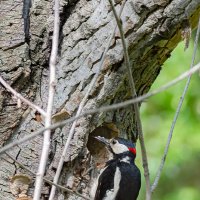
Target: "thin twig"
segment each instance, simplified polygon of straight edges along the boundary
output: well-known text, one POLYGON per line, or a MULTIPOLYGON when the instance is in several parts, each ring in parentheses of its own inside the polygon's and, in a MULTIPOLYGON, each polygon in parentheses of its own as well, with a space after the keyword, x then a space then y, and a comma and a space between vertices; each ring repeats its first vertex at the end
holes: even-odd
MULTIPOLYGON (((154 182, 151 187, 151 191, 154 192, 158 184, 165 162, 168 152, 170 144, 172 138, 175 125, 181 109, 185 96, 189 86, 192 74, 188 77, 186 84, 184 88, 184 90, 180 98, 178 106, 173 120, 172 123, 168 137, 164 152, 159 168, 156 174, 156 176, 154 182)), ((196 35, 195 42, 192 59, 190 67, 190 70, 194 65, 194 63, 197 50, 199 37, 200 27, 200 19, 199 17, 199 21, 196 35)))
POLYGON ((13 97, 16 97, 21 100, 32 108, 36 110, 40 113, 45 117, 46 115, 46 113, 43 109, 29 101, 29 100, 25 98, 10 86, 2 77, 1 75, 0 77, 0 83, 9 91, 15 96, 13 97))
POLYGON ((199 71, 200 67, 200 63, 199 63, 196 65, 191 69, 185 72, 173 80, 159 88, 153 91, 146 94, 140 96, 134 99, 132 99, 119 103, 107 106, 103 106, 99 108, 92 109, 84 112, 77 117, 72 117, 68 119, 58 123, 56 123, 48 127, 39 129, 39 130, 21 139, 15 141, 11 143, 6 145, 0 149, 0 155, 4 153, 6 151, 17 145, 18 145, 32 139, 33 138, 39 135, 45 131, 45 130, 50 129, 52 130, 65 125, 68 123, 70 123, 84 116, 93 114, 101 112, 105 112, 107 111, 119 109, 124 107, 128 106, 137 102, 140 102, 163 91, 164 91, 169 88, 180 82, 182 80, 186 78, 190 75, 195 73, 195 72, 199 71))
MULTIPOLYGON (((98 70, 93 78, 85 95, 78 108, 78 110, 76 114, 76 117, 79 117, 84 106, 87 101, 89 95, 91 91, 95 84, 98 77, 99 76, 102 69, 107 52, 108 51, 113 38, 115 34, 116 28, 116 26, 109 40, 105 49, 98 67, 98 70)), ((75 120, 72 125, 71 129, 70 129, 68 137, 66 142, 57 168, 56 173, 54 177, 54 183, 57 183, 59 179, 62 169, 64 162, 65 156, 69 147, 70 143, 71 140, 74 134, 76 125, 77 124, 77 120, 75 120)), ((54 186, 52 186, 50 194, 49 200, 53 200, 55 195, 56 187, 54 186)), ((121 7, 119 14, 121 15, 123 9, 125 4, 125 0, 121 7)))
MULTIPOLYGON (((84 198, 82 199, 90 200, 90 199, 84 196, 76 191, 74 191, 70 189, 64 187, 58 184, 53 183, 53 182, 48 179, 44 177, 43 176, 43 180, 48 183, 48 184, 53 185, 65 192, 67 192, 78 196, 84 198)), ((10 154, 6 153, 6 155, 16 163, 22 168, 33 175, 35 177, 36 177, 36 173, 31 170, 28 168, 23 164, 17 160, 12 156, 10 154)), ((3 159, 8 162, 5 158, 3 159)))
MULTIPOLYGON (((51 124, 52 113, 53 105, 53 100, 55 92, 56 77, 56 61, 58 49, 59 29, 59 0, 55 0, 54 11, 55 15, 54 20, 54 27, 52 49, 50 59, 50 71, 49 90, 49 94, 47 108, 47 115, 45 119, 45 127, 49 127, 51 124)), ((48 158, 50 144, 50 140, 51 130, 47 129, 44 133, 43 145, 42 150, 42 154, 40 160, 39 166, 36 178, 34 194, 33 200, 39 200, 40 198, 43 180, 44 172, 45 174, 46 165, 48 158)))
MULTIPOLYGON (((146 184, 146 200, 151 200, 151 194, 150 179, 149 174, 148 161, 144 139, 142 128, 138 103, 134 103, 136 104, 133 104, 135 113, 135 118, 137 126, 138 134, 140 143, 142 158, 143 165, 144 171, 145 180, 146 184)), ((120 34, 122 42, 124 53, 125 64, 127 68, 129 80, 130 88, 131 86, 131 91, 133 99, 136 97, 137 97, 134 80, 132 74, 131 66, 129 58, 128 50, 127 50, 125 37, 121 21, 118 16, 116 11, 112 0, 108 0, 110 4, 116 20, 120 34)))

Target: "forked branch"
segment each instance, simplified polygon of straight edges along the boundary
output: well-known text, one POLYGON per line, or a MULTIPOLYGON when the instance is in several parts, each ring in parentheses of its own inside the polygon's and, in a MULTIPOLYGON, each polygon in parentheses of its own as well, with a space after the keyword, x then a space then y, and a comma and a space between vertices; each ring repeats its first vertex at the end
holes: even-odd
POLYGON ((11 92, 14 96, 15 97, 19 99, 28 105, 32 108, 36 110, 45 117, 46 116, 46 112, 41 108, 33 103, 27 99, 25 98, 10 86, 2 77, 1 75, 0 77, 0 82, 7 90, 11 92))

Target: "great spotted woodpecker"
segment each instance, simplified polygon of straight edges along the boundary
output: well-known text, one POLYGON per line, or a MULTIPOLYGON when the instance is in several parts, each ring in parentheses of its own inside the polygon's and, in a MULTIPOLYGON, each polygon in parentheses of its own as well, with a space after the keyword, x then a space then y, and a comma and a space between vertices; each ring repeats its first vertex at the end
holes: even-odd
POLYGON ((131 141, 124 139, 120 138, 116 138, 109 140, 103 137, 97 136, 96 139, 105 144, 108 149, 113 155, 113 159, 106 162, 106 166, 102 171, 98 179, 96 191, 95 195, 94 200, 136 200, 138 196, 141 185, 141 176, 140 172, 138 168, 135 164, 136 151, 135 146, 131 141))

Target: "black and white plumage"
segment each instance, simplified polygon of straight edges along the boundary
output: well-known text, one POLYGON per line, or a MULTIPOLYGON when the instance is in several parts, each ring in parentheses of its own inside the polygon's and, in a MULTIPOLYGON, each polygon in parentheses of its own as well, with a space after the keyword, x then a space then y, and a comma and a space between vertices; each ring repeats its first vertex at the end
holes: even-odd
POLYGON ((134 159, 135 161, 136 154, 135 145, 130 141, 121 138, 117 138, 109 140, 99 136, 95 138, 105 144, 110 152, 113 154, 113 158, 107 162, 105 167, 99 176, 95 195, 94 200, 136 200, 138 196, 141 185, 141 175, 139 170, 135 164, 134 159))

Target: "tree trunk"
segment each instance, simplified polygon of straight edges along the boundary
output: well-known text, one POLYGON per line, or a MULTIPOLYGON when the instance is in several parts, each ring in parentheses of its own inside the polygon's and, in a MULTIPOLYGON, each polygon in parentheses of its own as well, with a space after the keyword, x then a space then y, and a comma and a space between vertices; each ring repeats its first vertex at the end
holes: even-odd
MULTIPOLYGON (((115 26, 115 20, 108 1, 90 0, 72 0, 70 1, 61 1, 60 12, 61 21, 60 26, 59 55, 57 69, 56 95, 54 99, 54 122, 74 115, 80 102, 85 94, 91 81, 97 70, 104 50, 115 26)), ((48 66, 51 47, 53 26, 53 2, 42 0, 28 0, 20 1, 2 0, 0 11, 0 74, 11 86, 25 97, 45 109, 47 104, 49 73, 48 66)), ((132 65, 133 77, 135 82, 138 96, 147 92, 159 74, 162 65, 176 46, 180 42, 183 31, 190 27, 194 29, 197 23, 200 9, 200 0, 164 0, 156 1, 128 0, 122 14, 122 21, 132 65)), ((65 161, 60 180, 60 184, 88 196, 92 179, 96 175, 95 171, 96 165, 104 161, 104 154, 91 136, 98 135, 103 135, 109 138, 118 135, 125 137, 137 138, 137 132, 134 122, 134 113, 130 106, 125 108, 84 117, 78 120, 73 139, 65 161), (94 167, 89 172, 85 173, 89 167, 94 167)), ((128 83, 126 68, 124 64, 123 50, 118 29, 106 57, 101 73, 83 110, 124 101, 132 97, 128 83)), ((17 99, 0 84, 0 146, 23 137, 44 126, 36 112, 23 103, 21 108, 17 108, 17 99)), ((14 148, 8 152, 33 172, 37 172, 43 140, 42 135, 14 148)), ((29 174, 33 180, 28 192, 32 197, 34 185, 34 176, 20 167, 11 159, 4 155, 0 161, 0 199, 15 199, 10 187, 9 177, 13 177, 16 174, 29 174)), ((68 124, 62 128, 56 129, 52 135, 52 141, 46 173, 46 177, 52 180, 54 176, 62 150, 67 138, 71 124, 68 124)), ((75 199, 75 195, 68 194, 57 190, 55 199, 75 199)), ((41 199, 47 199, 51 185, 44 183, 41 199)), ((121 1, 116 1, 116 8, 119 12, 121 1)))

